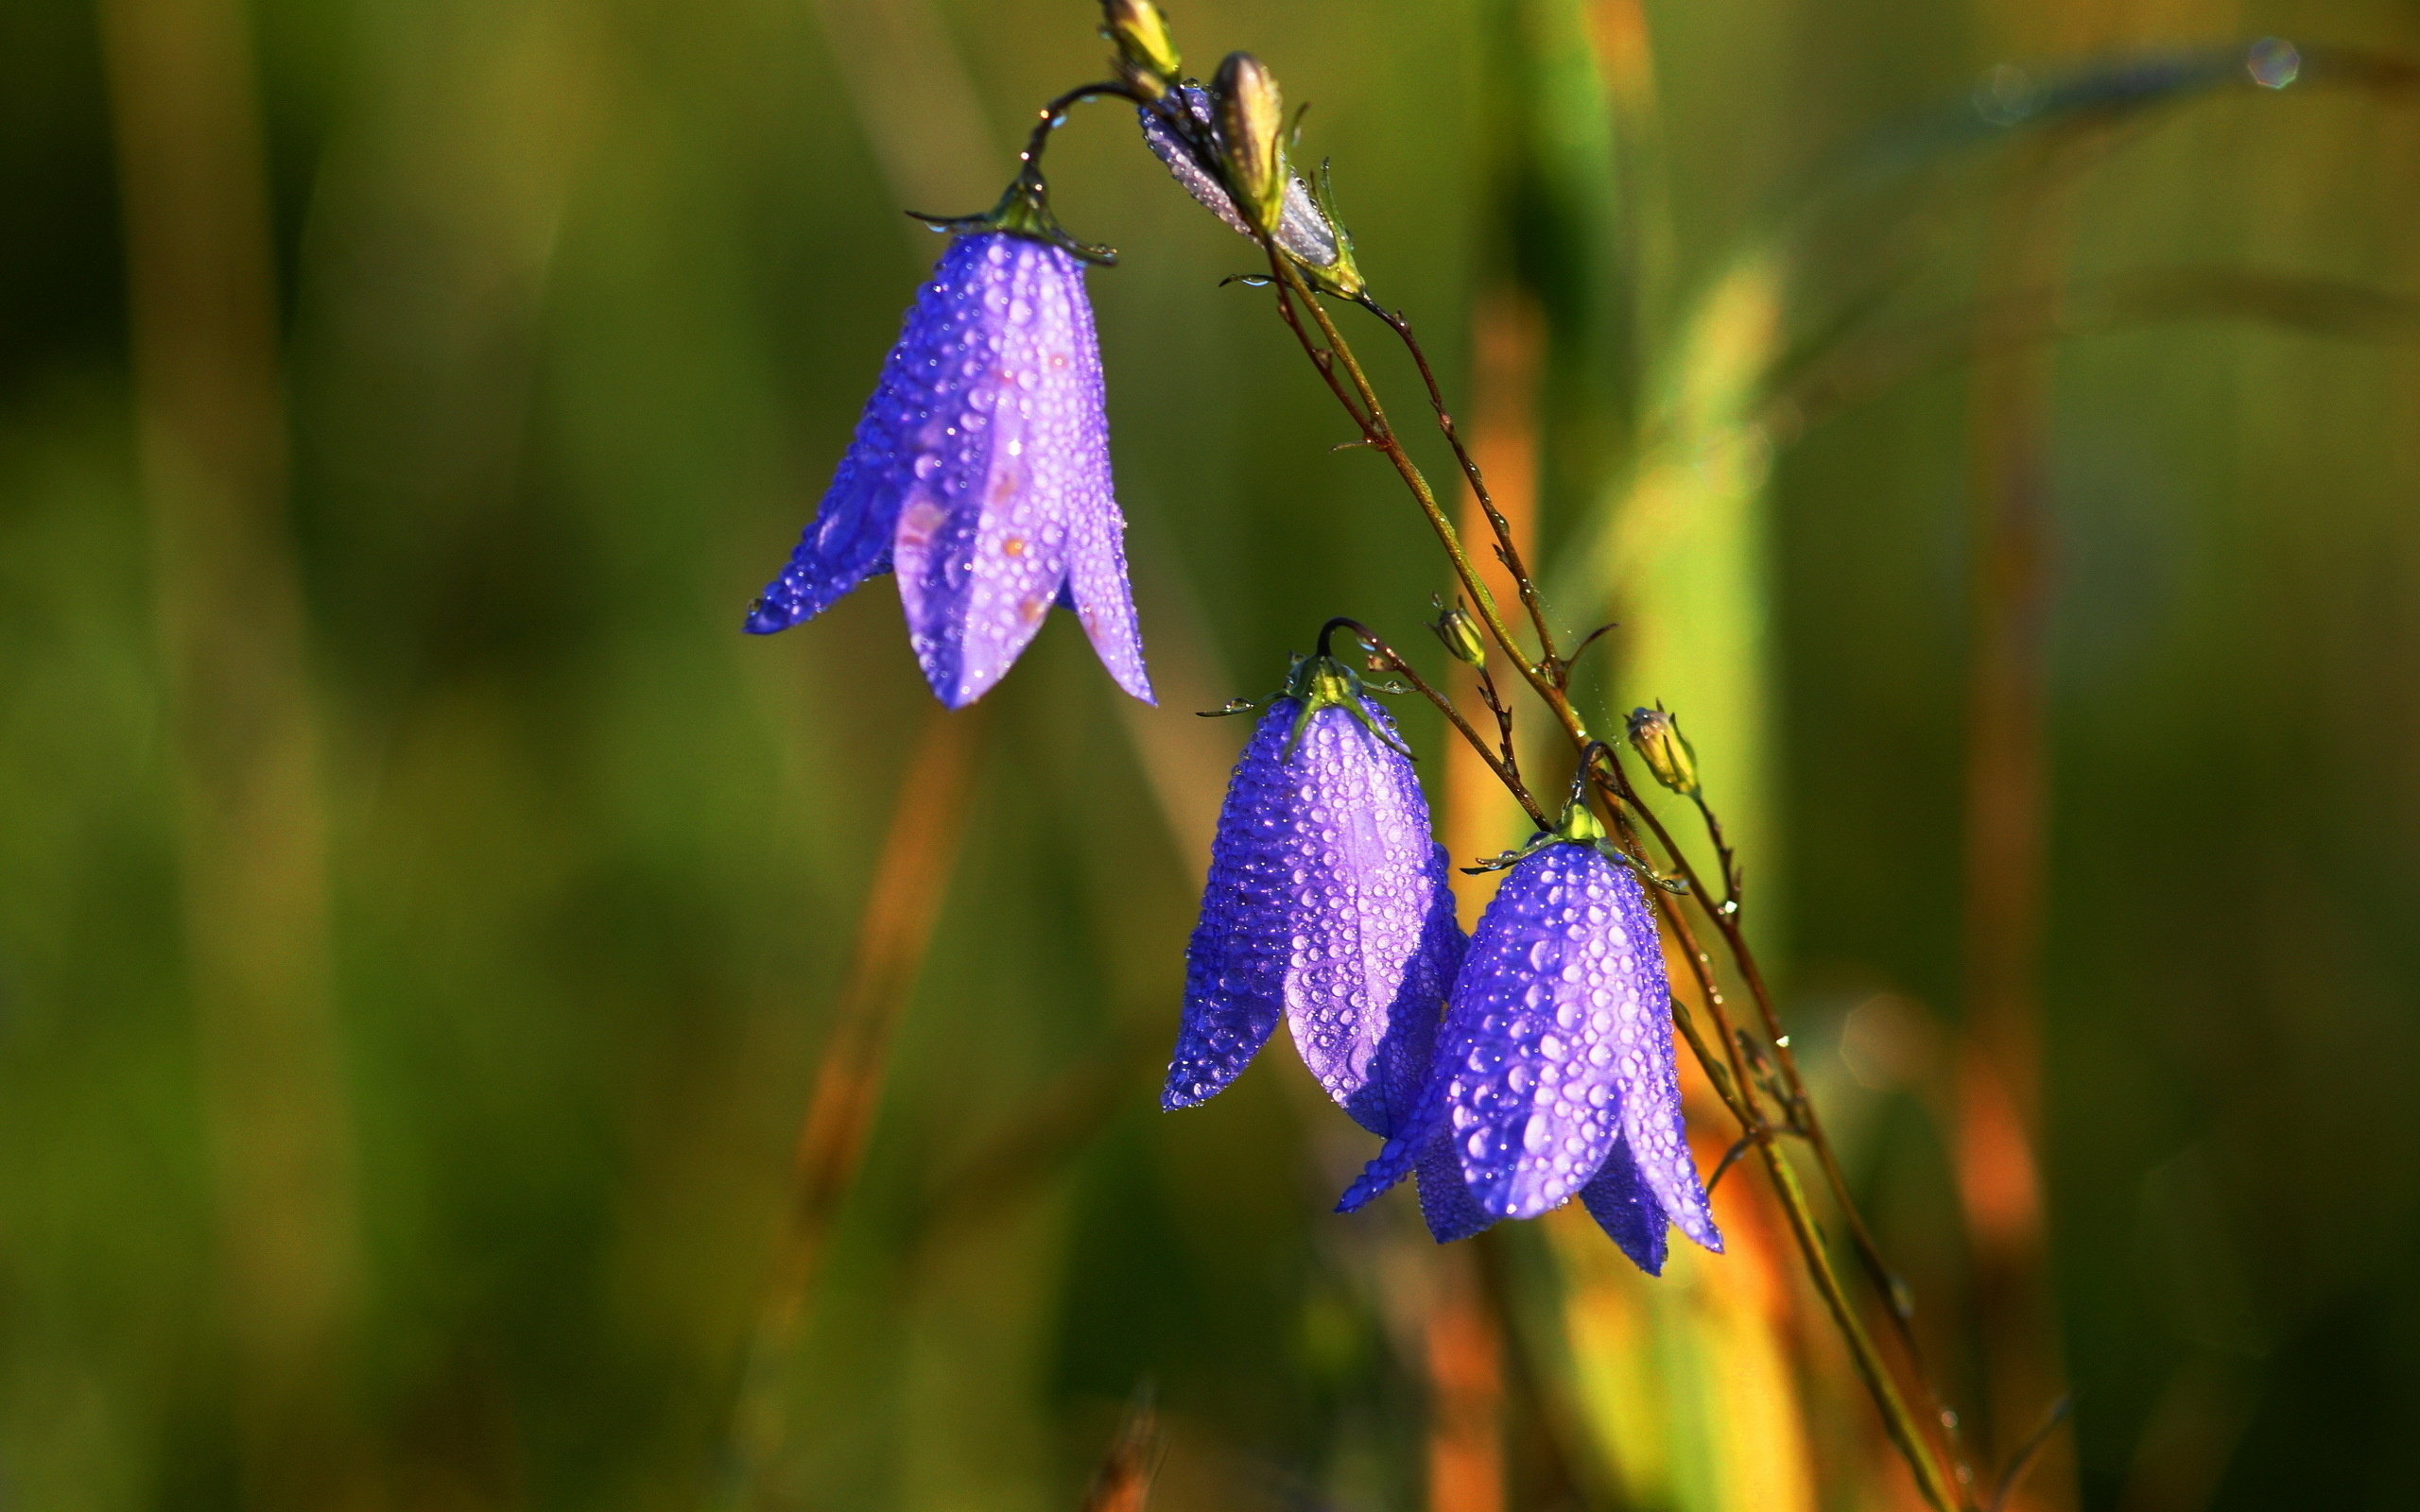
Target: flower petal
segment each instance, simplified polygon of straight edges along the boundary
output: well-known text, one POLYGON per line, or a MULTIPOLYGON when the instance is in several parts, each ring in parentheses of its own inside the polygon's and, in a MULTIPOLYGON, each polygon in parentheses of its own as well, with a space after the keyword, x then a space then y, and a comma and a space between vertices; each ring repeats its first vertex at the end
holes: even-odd
POLYGON ((1285 766, 1290 785, 1287 816, 1294 839, 1292 931, 1285 993, 1288 1016, 1301 1058, 1330 1096, 1379 1134, 1392 1128, 1384 1063, 1392 1055, 1425 1065, 1442 1008, 1443 984, 1429 960, 1444 870, 1429 829, 1427 807, 1408 759, 1392 743, 1393 725, 1374 700, 1362 705, 1377 733, 1342 706, 1316 710, 1285 766))
POLYGON ((1125 520, 1115 498, 1099 358, 1088 300, 1075 301, 1077 382, 1089 399, 1077 412, 1066 455, 1069 477, 1069 571, 1064 601, 1074 609, 1099 660, 1121 689, 1146 703, 1155 703, 1146 666, 1124 549, 1125 520))
POLYGON ((1297 706, 1283 698, 1265 711, 1233 774, 1214 838, 1212 862, 1199 921, 1188 945, 1186 991, 1179 1037, 1165 1085, 1161 1106, 1170 1110, 1202 1103, 1231 1083, 1267 1040, 1284 1013, 1284 979, 1290 945, 1290 835, 1282 816, 1288 780, 1278 764, 1297 706))
POLYGON ((1413 1112, 1428 1080, 1443 1006, 1469 941, 1458 923, 1455 900, 1446 879, 1451 861, 1443 847, 1431 841, 1428 864, 1419 881, 1427 900, 1418 948, 1380 1027, 1373 1036, 1367 1076, 1360 1089, 1341 1100, 1346 1110, 1369 1131, 1387 1136, 1413 1112))
POLYGON ((1651 1276, 1659 1275, 1667 1259, 1668 1216, 1642 1181, 1626 1140, 1618 1139, 1606 1163, 1580 1193, 1582 1203, 1600 1227, 1642 1271, 1651 1276))
POLYGON ((1636 989, 1620 1000, 1628 1008, 1617 1028, 1616 1053, 1621 1128, 1640 1178, 1665 1212, 1693 1242, 1720 1253, 1723 1244, 1687 1143, 1677 1074, 1669 992, 1652 908, 1639 881, 1626 868, 1614 868, 1622 933, 1648 944, 1638 954, 1631 976, 1636 989))
POLYGON ((1449 1135, 1443 1128, 1429 1142, 1416 1165, 1417 1191, 1424 1221, 1437 1243, 1443 1244, 1475 1235, 1497 1222, 1472 1195, 1449 1135))
POLYGON ((967 354, 985 344, 984 317, 977 286, 986 238, 969 237, 946 251, 908 313, 836 474, 786 566, 750 612, 745 628, 752 633, 769 634, 812 618, 874 573, 890 570, 893 541, 903 506, 913 492, 936 506, 946 497, 950 477, 966 472, 977 461, 966 437, 950 431, 970 387, 961 368, 967 354))
POLYGON ((1456 983, 1439 1049, 1458 1152, 1476 1199, 1492 1213, 1530 1217, 1566 1201, 1603 1165, 1620 1130, 1616 1062, 1620 1027, 1650 1012, 1661 1017, 1669 1002, 1662 993, 1643 1004, 1649 963, 1661 982, 1656 937, 1626 930, 1616 905, 1621 885, 1636 881, 1587 845, 1549 843, 1516 865, 1483 916, 1456 983))
POLYGON ((892 552, 914 649, 937 695, 950 707, 962 707, 992 688, 1033 638, 1066 579, 1071 526, 1085 481, 1107 472, 1098 370, 1080 263, 1060 249, 1017 236, 967 237, 961 246, 980 245, 969 270, 968 294, 979 310, 982 338, 954 357, 965 392, 963 406, 941 417, 943 438, 960 441, 961 469, 930 468, 919 484, 942 483, 939 499, 912 488, 900 515, 892 552))
POLYGON ((1430 1075, 1426 1089, 1409 1116, 1401 1120, 1396 1130, 1340 1197, 1336 1211, 1342 1213, 1357 1211, 1413 1173, 1418 1162, 1444 1134, 1450 1133, 1448 1094, 1451 1079, 1441 1068, 1430 1075))

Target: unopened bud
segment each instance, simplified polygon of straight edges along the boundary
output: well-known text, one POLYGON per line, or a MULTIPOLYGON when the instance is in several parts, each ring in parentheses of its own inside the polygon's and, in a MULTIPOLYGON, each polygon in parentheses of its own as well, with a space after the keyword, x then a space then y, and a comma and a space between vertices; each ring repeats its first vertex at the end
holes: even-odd
POLYGON ((1440 619, 1429 627, 1452 655, 1459 661, 1475 667, 1483 667, 1486 660, 1484 644, 1473 616, 1458 603, 1451 608, 1443 608, 1440 619))
POLYGON ((1220 64, 1212 85, 1214 132, 1226 177, 1243 214, 1264 234, 1276 230, 1282 215, 1287 178, 1282 158, 1283 105, 1280 89, 1273 76, 1251 55, 1239 52, 1229 55, 1220 64))
POLYGON ((1553 833, 1557 838, 1585 845, 1594 845, 1606 840, 1609 834, 1602 822, 1589 805, 1583 793, 1575 793, 1564 809, 1553 833))
POLYGON ((1125 81, 1155 99, 1166 93, 1181 76, 1182 62, 1162 13, 1152 0, 1103 0, 1104 21, 1103 34, 1118 47, 1120 70, 1125 81))
POLYGON ((1699 790, 1699 781, 1692 746, 1680 731, 1675 717, 1660 707, 1654 709, 1635 708, 1628 719, 1627 737, 1658 783, 1674 793, 1693 797, 1699 790))

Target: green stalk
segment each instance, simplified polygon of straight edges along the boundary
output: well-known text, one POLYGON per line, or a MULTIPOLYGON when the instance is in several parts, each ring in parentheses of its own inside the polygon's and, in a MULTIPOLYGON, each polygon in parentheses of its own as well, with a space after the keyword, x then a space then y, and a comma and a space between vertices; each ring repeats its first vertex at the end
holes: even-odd
MULTIPOLYGON (((1750 1083, 1708 958, 1672 899, 1657 891, 1658 910, 1680 940, 1725 1047, 1718 1058, 1687 1014, 1675 1013, 1684 1036, 1763 1160, 1806 1267, 1921 1493, 1936 1512, 1958 1512, 1961 1503, 1953 1482, 1856 1313, 1826 1254, 1810 1205, 1754 1101, 1750 1083)), ((1546 659, 1534 662, 1524 653, 1430 486, 1389 424, 1381 402, 1354 352, 1305 281, 1273 245, 1264 240, 1284 319, 1369 445, 1384 454, 1415 499, 1490 634, 1562 726, 1584 765, 1594 743, 1546 659), (1311 313, 1325 347, 1314 342, 1294 310, 1296 301, 1311 313)), ((1606 748, 1615 778, 1596 778, 1611 807, 1626 837, 1637 844, 1624 811, 1636 803, 1610 748, 1606 748)), ((1839 1189, 1844 1210, 1854 1214, 1843 1185, 1839 1189)))

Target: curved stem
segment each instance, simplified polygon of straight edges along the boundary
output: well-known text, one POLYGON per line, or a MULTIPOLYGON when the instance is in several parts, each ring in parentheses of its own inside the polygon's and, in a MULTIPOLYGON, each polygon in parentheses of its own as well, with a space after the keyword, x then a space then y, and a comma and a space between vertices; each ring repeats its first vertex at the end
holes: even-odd
POLYGON ((1426 681, 1396 649, 1360 623, 1343 616, 1329 620, 1320 635, 1319 652, 1327 655, 1330 632, 1338 628, 1349 628, 1369 651, 1387 660, 1389 670, 1403 675, 1412 688, 1438 708, 1489 766, 1541 831, 1549 827, 1547 818, 1515 770, 1495 751, 1444 694, 1426 681))
POLYGON ((1514 579, 1541 646, 1541 662, 1558 672, 1569 664, 1560 657, 1532 576, 1526 566, 1510 524, 1495 504, 1479 469, 1462 440, 1431 366, 1408 319, 1400 311, 1392 311, 1366 295, 1358 302, 1394 331, 1414 360, 1427 392, 1433 413, 1496 539, 1498 556, 1514 579))
POLYGON ((1141 107, 1150 104, 1129 86, 1116 81, 1100 81, 1071 89, 1053 98, 1039 110, 1039 119, 1029 133, 1026 146, 1019 154, 1019 161, 1029 171, 1038 172, 1040 161, 1052 134, 1065 120, 1067 112, 1075 105, 1094 98, 1119 98, 1141 107))
MULTIPOLYGON (((1679 1027, 1742 1128, 1754 1141, 1806 1267, 1920 1491, 1936 1512, 1956 1512, 1960 1497, 1937 1450, 1903 1397, 1830 1263, 1810 1207, 1759 1108, 1708 957, 1671 895, 1655 890, 1659 913, 1679 940, 1724 1045, 1719 1058, 1686 1013, 1675 1013, 1679 1027)), ((1561 684, 1557 664, 1545 655, 1533 663, 1523 652, 1429 485, 1388 424, 1382 404, 1352 351, 1305 281, 1264 235, 1281 315, 1368 444, 1384 453, 1421 507, 1488 631, 1560 723, 1588 772, 1591 738, 1561 684), (1295 301, 1309 311, 1322 338, 1316 343, 1301 323, 1295 301)), ((1616 755, 1607 748, 1607 774, 1595 779, 1628 846, 1639 847, 1628 814, 1643 813, 1616 755)), ((1742 967, 1774 1040, 1782 1038, 1760 973, 1742 967)), ((1744 936, 1737 935, 1737 914, 1713 914, 1736 958, 1746 951, 1744 936)), ((1775 1045, 1786 1065, 1787 1087, 1802 1113, 1806 1097, 1787 1046, 1775 1045)), ((1823 1164, 1845 1212, 1856 1213, 1828 1152, 1823 1164)), ((1683 868, 1687 864, 1657 824, 1654 831, 1683 868)), ((1527 593, 1535 592, 1526 572, 1515 572, 1527 593)), ((1457 446, 1466 470, 1476 467, 1457 446)))
MULTIPOLYGON (((1623 803, 1649 826, 1677 873, 1686 881, 1720 935, 1755 1005, 1781 1074, 1792 1129, 1804 1136, 1816 1156, 1827 1188, 1849 1228, 1853 1249, 1892 1319, 1893 1330, 1938 1419, 1945 1403, 1926 1368, 1924 1352, 1914 1332, 1905 1284, 1888 1263, 1850 1194, 1844 1173, 1803 1077, 1737 908, 1717 908, 1689 859, 1656 815, 1639 800, 1616 757, 1607 748, 1623 803)), ((1704 815, 1730 873, 1729 852, 1709 810, 1704 815)), ((1737 902, 1736 884, 1726 877, 1731 904, 1737 902)))

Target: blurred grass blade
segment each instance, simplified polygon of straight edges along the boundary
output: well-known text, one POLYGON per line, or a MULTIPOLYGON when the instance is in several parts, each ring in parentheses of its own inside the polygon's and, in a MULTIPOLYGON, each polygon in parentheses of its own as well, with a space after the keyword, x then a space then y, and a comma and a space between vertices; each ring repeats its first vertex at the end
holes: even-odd
POLYGON ((1083 1512, 1145 1512, 1165 1449, 1164 1440, 1148 1389, 1139 1392, 1121 1424, 1119 1433, 1100 1466, 1082 1504, 1083 1512))
POLYGON ((319 722, 310 687, 302 589, 286 520, 285 435, 266 173, 246 21, 237 0, 110 0, 100 11, 124 217, 142 476, 150 509, 154 600, 175 747, 186 972, 220 1240, 224 1324, 237 1361, 236 1400, 247 1504, 266 1509, 342 1506, 354 1498, 347 1483, 366 1474, 348 1418, 347 1358, 359 1288, 351 1125, 330 993, 319 722))
POLYGON ((857 1175, 884 1086, 895 1027, 913 991, 963 838, 987 706, 963 711, 931 710, 900 789, 890 829, 873 871, 851 963, 804 1112, 796 1146, 791 1206, 787 1228, 762 1297, 732 1429, 732 1505, 753 1506, 760 1479, 787 1444, 786 1393, 798 1325, 835 1219, 857 1175))

